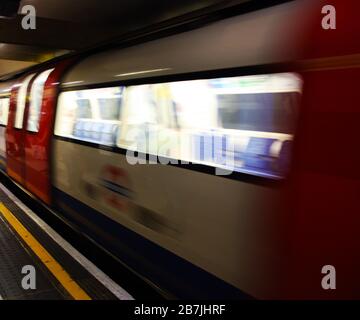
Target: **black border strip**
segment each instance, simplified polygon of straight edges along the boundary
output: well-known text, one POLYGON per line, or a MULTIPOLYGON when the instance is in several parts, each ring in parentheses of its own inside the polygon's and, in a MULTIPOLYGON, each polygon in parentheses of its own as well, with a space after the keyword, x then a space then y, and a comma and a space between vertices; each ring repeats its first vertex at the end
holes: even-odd
MULTIPOLYGON (((234 171, 228 175, 216 175, 216 177, 220 178, 224 178, 268 187, 278 187, 282 186, 285 182, 287 178, 280 178, 278 179, 270 177, 266 177, 249 173, 234 171)), ((174 159, 162 156, 157 156, 139 152, 134 151, 134 155, 142 159, 145 159, 153 161, 153 157, 157 159, 157 164, 163 164, 159 161, 159 157, 168 161, 167 165, 189 170, 196 171, 202 173, 213 175, 215 176, 215 172, 216 167, 212 167, 204 164, 196 163, 191 163, 185 164, 180 162, 182 160, 174 159), (170 162, 173 161, 174 163, 170 162)), ((59 136, 54 134, 53 138, 61 141, 68 142, 110 152, 123 155, 127 155, 126 154, 128 150, 126 149, 115 146, 108 146, 87 141, 75 139, 74 138, 59 136)))

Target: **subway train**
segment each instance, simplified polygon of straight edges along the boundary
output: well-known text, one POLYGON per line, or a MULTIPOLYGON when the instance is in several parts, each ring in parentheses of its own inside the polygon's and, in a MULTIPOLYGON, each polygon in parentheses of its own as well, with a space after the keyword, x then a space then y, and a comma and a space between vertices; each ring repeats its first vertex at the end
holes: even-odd
POLYGON ((360 26, 357 19, 360 9, 358 1, 324 1, 311 0, 286 2, 252 11, 229 10, 193 25, 171 28, 167 33, 157 32, 126 45, 107 47, 71 55, 45 63, 5 78, 0 83, 0 165, 3 172, 45 205, 56 211, 155 287, 181 299, 360 299, 360 206, 359 91, 360 67, 360 26), (336 29, 323 28, 325 4, 336 8, 336 29), (332 266, 336 272, 336 285, 326 286, 326 266, 332 266))

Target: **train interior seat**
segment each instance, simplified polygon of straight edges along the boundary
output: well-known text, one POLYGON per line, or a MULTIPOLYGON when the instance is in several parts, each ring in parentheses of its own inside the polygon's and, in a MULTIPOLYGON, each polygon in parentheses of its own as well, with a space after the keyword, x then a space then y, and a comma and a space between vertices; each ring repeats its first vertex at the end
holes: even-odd
POLYGON ((275 139, 269 138, 251 137, 248 144, 243 157, 244 163, 245 168, 250 169, 259 169, 267 171, 273 171, 273 166, 274 158, 271 154, 271 145, 277 140, 275 139))
POLYGON ((96 121, 85 119, 80 119, 76 121, 73 132, 74 137, 80 140, 86 140, 92 142, 108 145, 114 146, 116 143, 116 139, 119 128, 119 124, 114 122, 96 121))

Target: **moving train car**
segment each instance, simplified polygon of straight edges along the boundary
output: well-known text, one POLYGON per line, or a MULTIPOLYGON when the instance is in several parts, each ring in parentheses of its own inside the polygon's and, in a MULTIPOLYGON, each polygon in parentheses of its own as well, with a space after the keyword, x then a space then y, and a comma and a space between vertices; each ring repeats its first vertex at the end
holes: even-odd
POLYGON ((360 123, 357 86, 360 73, 360 45, 350 36, 360 34, 359 25, 355 25, 357 1, 331 1, 337 10, 337 30, 322 29, 323 1, 291 1, 279 5, 237 15, 232 14, 215 21, 170 34, 155 36, 127 47, 109 48, 40 65, 0 83, 0 167, 6 174, 48 206, 59 212, 131 268, 154 285, 180 298, 308 298, 360 298, 359 257, 359 160, 357 123, 360 123), (324 290, 322 268, 327 265, 336 267, 337 290, 324 290))

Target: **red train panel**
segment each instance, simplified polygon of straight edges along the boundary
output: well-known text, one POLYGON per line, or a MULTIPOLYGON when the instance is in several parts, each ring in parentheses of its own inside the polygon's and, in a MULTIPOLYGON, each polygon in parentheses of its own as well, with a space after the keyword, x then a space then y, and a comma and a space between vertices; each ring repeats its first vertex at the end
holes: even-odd
POLYGON ((59 63, 54 67, 50 67, 35 74, 28 75, 21 79, 18 84, 14 85, 12 89, 9 115, 9 119, 6 131, 7 165, 7 171, 10 176, 47 204, 51 204, 51 178, 50 167, 51 139, 53 131, 54 115, 56 105, 59 80, 65 69, 71 61, 67 60, 59 63))
POLYGON ((6 130, 6 146, 7 168, 7 174, 23 186, 25 177, 24 168, 24 141, 23 118, 23 113, 28 103, 27 97, 33 74, 25 76, 19 80, 19 82, 12 87, 9 112, 8 123, 6 130))
MULTIPOLYGON (((56 106, 59 80, 65 69, 69 64, 68 60, 57 64, 55 68, 46 70, 38 76, 40 86, 43 85, 43 92, 40 115, 37 127, 29 128, 24 132, 25 142, 24 141, 25 167, 24 169, 26 178, 25 183, 25 187, 46 203, 51 204, 51 163, 50 159, 51 153, 51 139, 53 131, 54 118, 54 114, 56 106), (39 79, 42 76, 47 77, 44 84, 40 84, 43 79, 39 79)), ((26 121, 29 119, 30 113, 28 107, 26 114, 26 121)))

